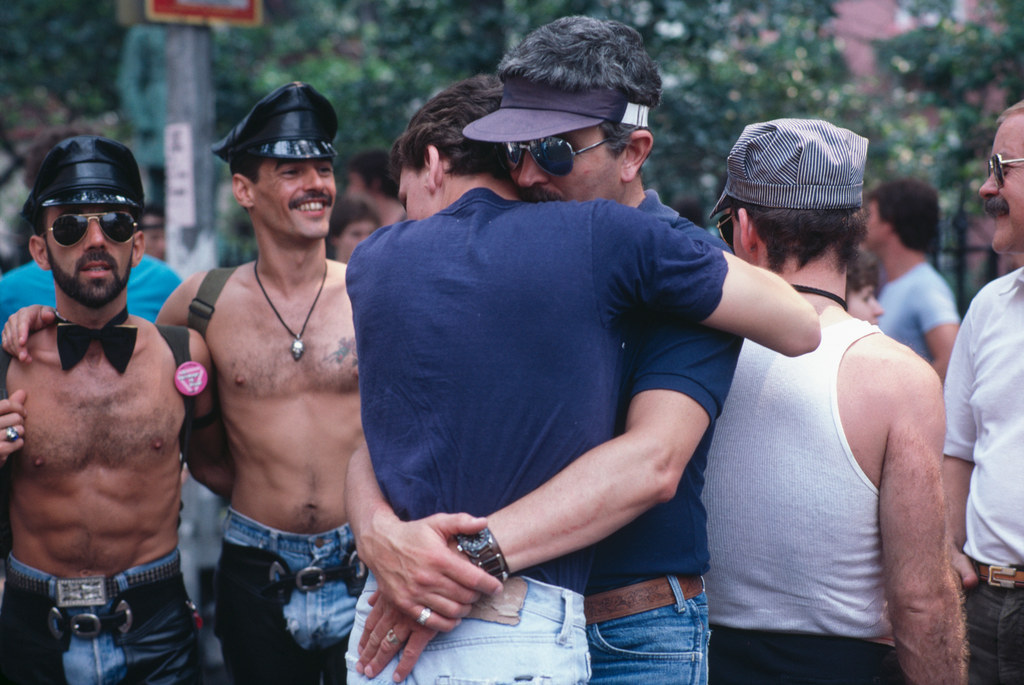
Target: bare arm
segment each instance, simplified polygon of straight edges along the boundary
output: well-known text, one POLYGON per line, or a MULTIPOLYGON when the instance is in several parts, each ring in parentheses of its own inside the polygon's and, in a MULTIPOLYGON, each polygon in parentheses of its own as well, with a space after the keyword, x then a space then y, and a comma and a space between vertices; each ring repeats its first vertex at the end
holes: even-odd
POLYGON ((721 303, 703 323, 711 327, 744 337, 788 356, 796 356, 815 350, 820 342, 820 322, 814 308, 781 277, 726 253, 725 257, 729 268, 723 287, 721 303))
POLYGON ((951 547, 952 564, 960 578, 962 586, 966 589, 975 587, 979 580, 973 565, 963 551, 966 540, 966 506, 971 476, 973 472, 974 463, 946 455, 943 460, 942 475, 946 499, 947 524, 951 547))
POLYGON ((940 379, 944 379, 956 337, 959 330, 959 324, 953 323, 937 325, 924 334, 925 342, 932 360, 932 366, 938 374, 940 379))
POLYGON ((949 559, 941 474, 943 438, 945 427, 941 390, 937 377, 925 365, 904 364, 901 370, 893 369, 893 408, 882 468, 879 512, 887 596, 899 661, 909 683, 934 685, 966 683, 966 638, 959 593, 949 559))
POLYGON ((208 371, 208 381, 206 387, 196 398, 187 462, 190 474, 199 482, 215 493, 229 500, 234 480, 234 470, 228 447, 223 424, 216 401, 216 384, 215 371, 207 346, 198 332, 190 330, 190 359, 199 363, 208 371))
POLYGON ((563 555, 600 541, 658 503, 673 498, 683 472, 709 424, 709 416, 698 403, 684 394, 668 390, 649 390, 636 395, 630 404, 625 433, 594 448, 575 460, 553 478, 536 490, 488 517, 488 525, 499 543, 513 572, 563 555))

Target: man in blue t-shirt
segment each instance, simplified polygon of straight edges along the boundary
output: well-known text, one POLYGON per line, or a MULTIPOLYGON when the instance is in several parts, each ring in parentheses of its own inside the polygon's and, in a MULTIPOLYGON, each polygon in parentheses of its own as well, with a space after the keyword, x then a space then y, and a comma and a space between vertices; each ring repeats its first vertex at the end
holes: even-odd
MULTIPOLYGON (((413 220, 380 230, 355 250, 347 272, 359 347, 363 423, 373 467, 365 453, 353 456, 346 493, 353 530, 375 576, 360 601, 349 655, 350 683, 385 666, 401 677, 423 652, 411 676, 418 682, 443 673, 455 678, 547 677, 558 683, 587 680, 582 592, 586 586, 592 545, 651 506, 647 469, 633 472, 633 465, 664 458, 641 430, 611 441, 622 356, 622 314, 644 305, 697 321, 709 304, 714 310, 705 322, 797 353, 816 343, 803 337, 805 308, 793 308, 792 291, 760 269, 748 270, 714 246, 693 240, 661 220, 614 202, 525 204, 512 201, 517 195, 489 144, 467 142, 460 134, 463 125, 496 109, 501 91, 495 82, 482 77, 457 84, 428 101, 393 148, 393 168, 401 170, 402 197, 413 220), (411 566, 396 558, 402 549, 414 549, 411 566), (791 321, 801 333, 787 343, 789 326, 777 317, 791 321), (417 575, 444 569, 421 586, 417 575), (706 296, 721 283, 721 303, 706 296), (368 600, 378 586, 381 592, 371 613, 368 600), (473 605, 480 593, 497 594, 473 605)), ((598 96, 571 101, 603 118, 626 99, 607 88, 598 96)), ((645 418, 648 428, 668 430, 679 425, 679 416, 653 412, 645 418)))
MULTIPOLYGON (((634 488, 615 487, 615 499, 603 497, 604 512, 643 514, 597 544, 586 593, 587 632, 595 682, 701 683, 706 681, 707 607, 701 576, 708 568, 705 512, 700 498, 708 445, 732 377, 740 339, 706 327, 644 313, 630 313, 624 320, 625 368, 620 389, 616 434, 626 432, 622 440, 645 440, 649 448, 636 452, 636 461, 607 468, 605 476, 619 482, 627 473, 634 488)), ((537 201, 611 199, 659 218, 694 239, 724 248, 724 244, 662 204, 654 190, 644 190, 639 169, 652 148, 653 137, 645 122, 645 110, 660 103, 660 76, 636 32, 617 22, 571 16, 539 28, 506 55, 498 71, 505 82, 502 109, 466 128, 467 136, 497 142, 541 139, 534 149, 524 144, 510 146, 517 159, 510 172, 524 198, 537 201), (613 120, 570 112, 577 102, 566 93, 610 87, 629 96, 626 111, 613 120), (552 159, 566 141, 575 150, 570 171, 553 168, 552 159)))

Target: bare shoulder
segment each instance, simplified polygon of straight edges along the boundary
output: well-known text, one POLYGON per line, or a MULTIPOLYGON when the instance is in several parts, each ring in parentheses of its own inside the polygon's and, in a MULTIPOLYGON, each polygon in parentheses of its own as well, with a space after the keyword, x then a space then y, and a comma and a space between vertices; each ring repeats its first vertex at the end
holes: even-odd
POLYGON ((937 407, 941 412, 942 392, 941 381, 930 364, 908 347, 883 334, 873 334, 860 339, 849 348, 843 360, 843 374, 863 393, 876 402, 884 403, 885 408, 897 409, 900 415, 914 411, 915 407, 932 411, 937 407))
POLYGON ((347 291, 346 282, 347 264, 333 260, 327 260, 327 272, 325 288, 329 286, 347 291))

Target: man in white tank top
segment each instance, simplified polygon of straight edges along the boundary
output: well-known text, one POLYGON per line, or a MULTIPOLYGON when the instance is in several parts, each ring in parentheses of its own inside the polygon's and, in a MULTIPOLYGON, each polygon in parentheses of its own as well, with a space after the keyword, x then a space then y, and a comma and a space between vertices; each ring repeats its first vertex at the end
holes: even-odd
POLYGON ((877 327, 847 315, 844 301, 846 268, 865 232, 860 210, 866 139, 822 121, 787 119, 747 126, 729 156, 727 187, 713 213, 726 212, 719 226, 739 257, 780 274, 817 308, 822 326, 822 343, 815 352, 789 359, 746 341, 709 455, 704 500, 707 509, 711 572, 706 576, 711 628, 709 669, 711 685, 797 682, 882 683, 903 674, 907 683, 965 683, 964 630, 956 584, 945 546, 941 469, 944 422, 940 380, 930 366, 908 348, 881 334, 877 327))

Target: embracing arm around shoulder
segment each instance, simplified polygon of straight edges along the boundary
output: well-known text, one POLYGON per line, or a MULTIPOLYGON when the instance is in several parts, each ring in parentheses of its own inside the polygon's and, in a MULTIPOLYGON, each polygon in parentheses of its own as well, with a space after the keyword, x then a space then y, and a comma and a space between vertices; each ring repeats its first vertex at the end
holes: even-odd
POLYGON ((887 597, 899 661, 909 683, 958 685, 966 682, 966 636, 958 586, 950 563, 942 479, 942 452, 945 424, 941 385, 933 370, 907 350, 903 358, 877 368, 878 378, 887 378, 889 424, 881 473, 879 513, 887 597))
POLYGON ((814 308, 781 277, 765 269, 752 265, 728 253, 724 253, 729 268, 723 285, 721 302, 711 315, 702 322, 708 326, 741 336, 788 356, 796 356, 815 350, 820 342, 820 322, 814 308))

